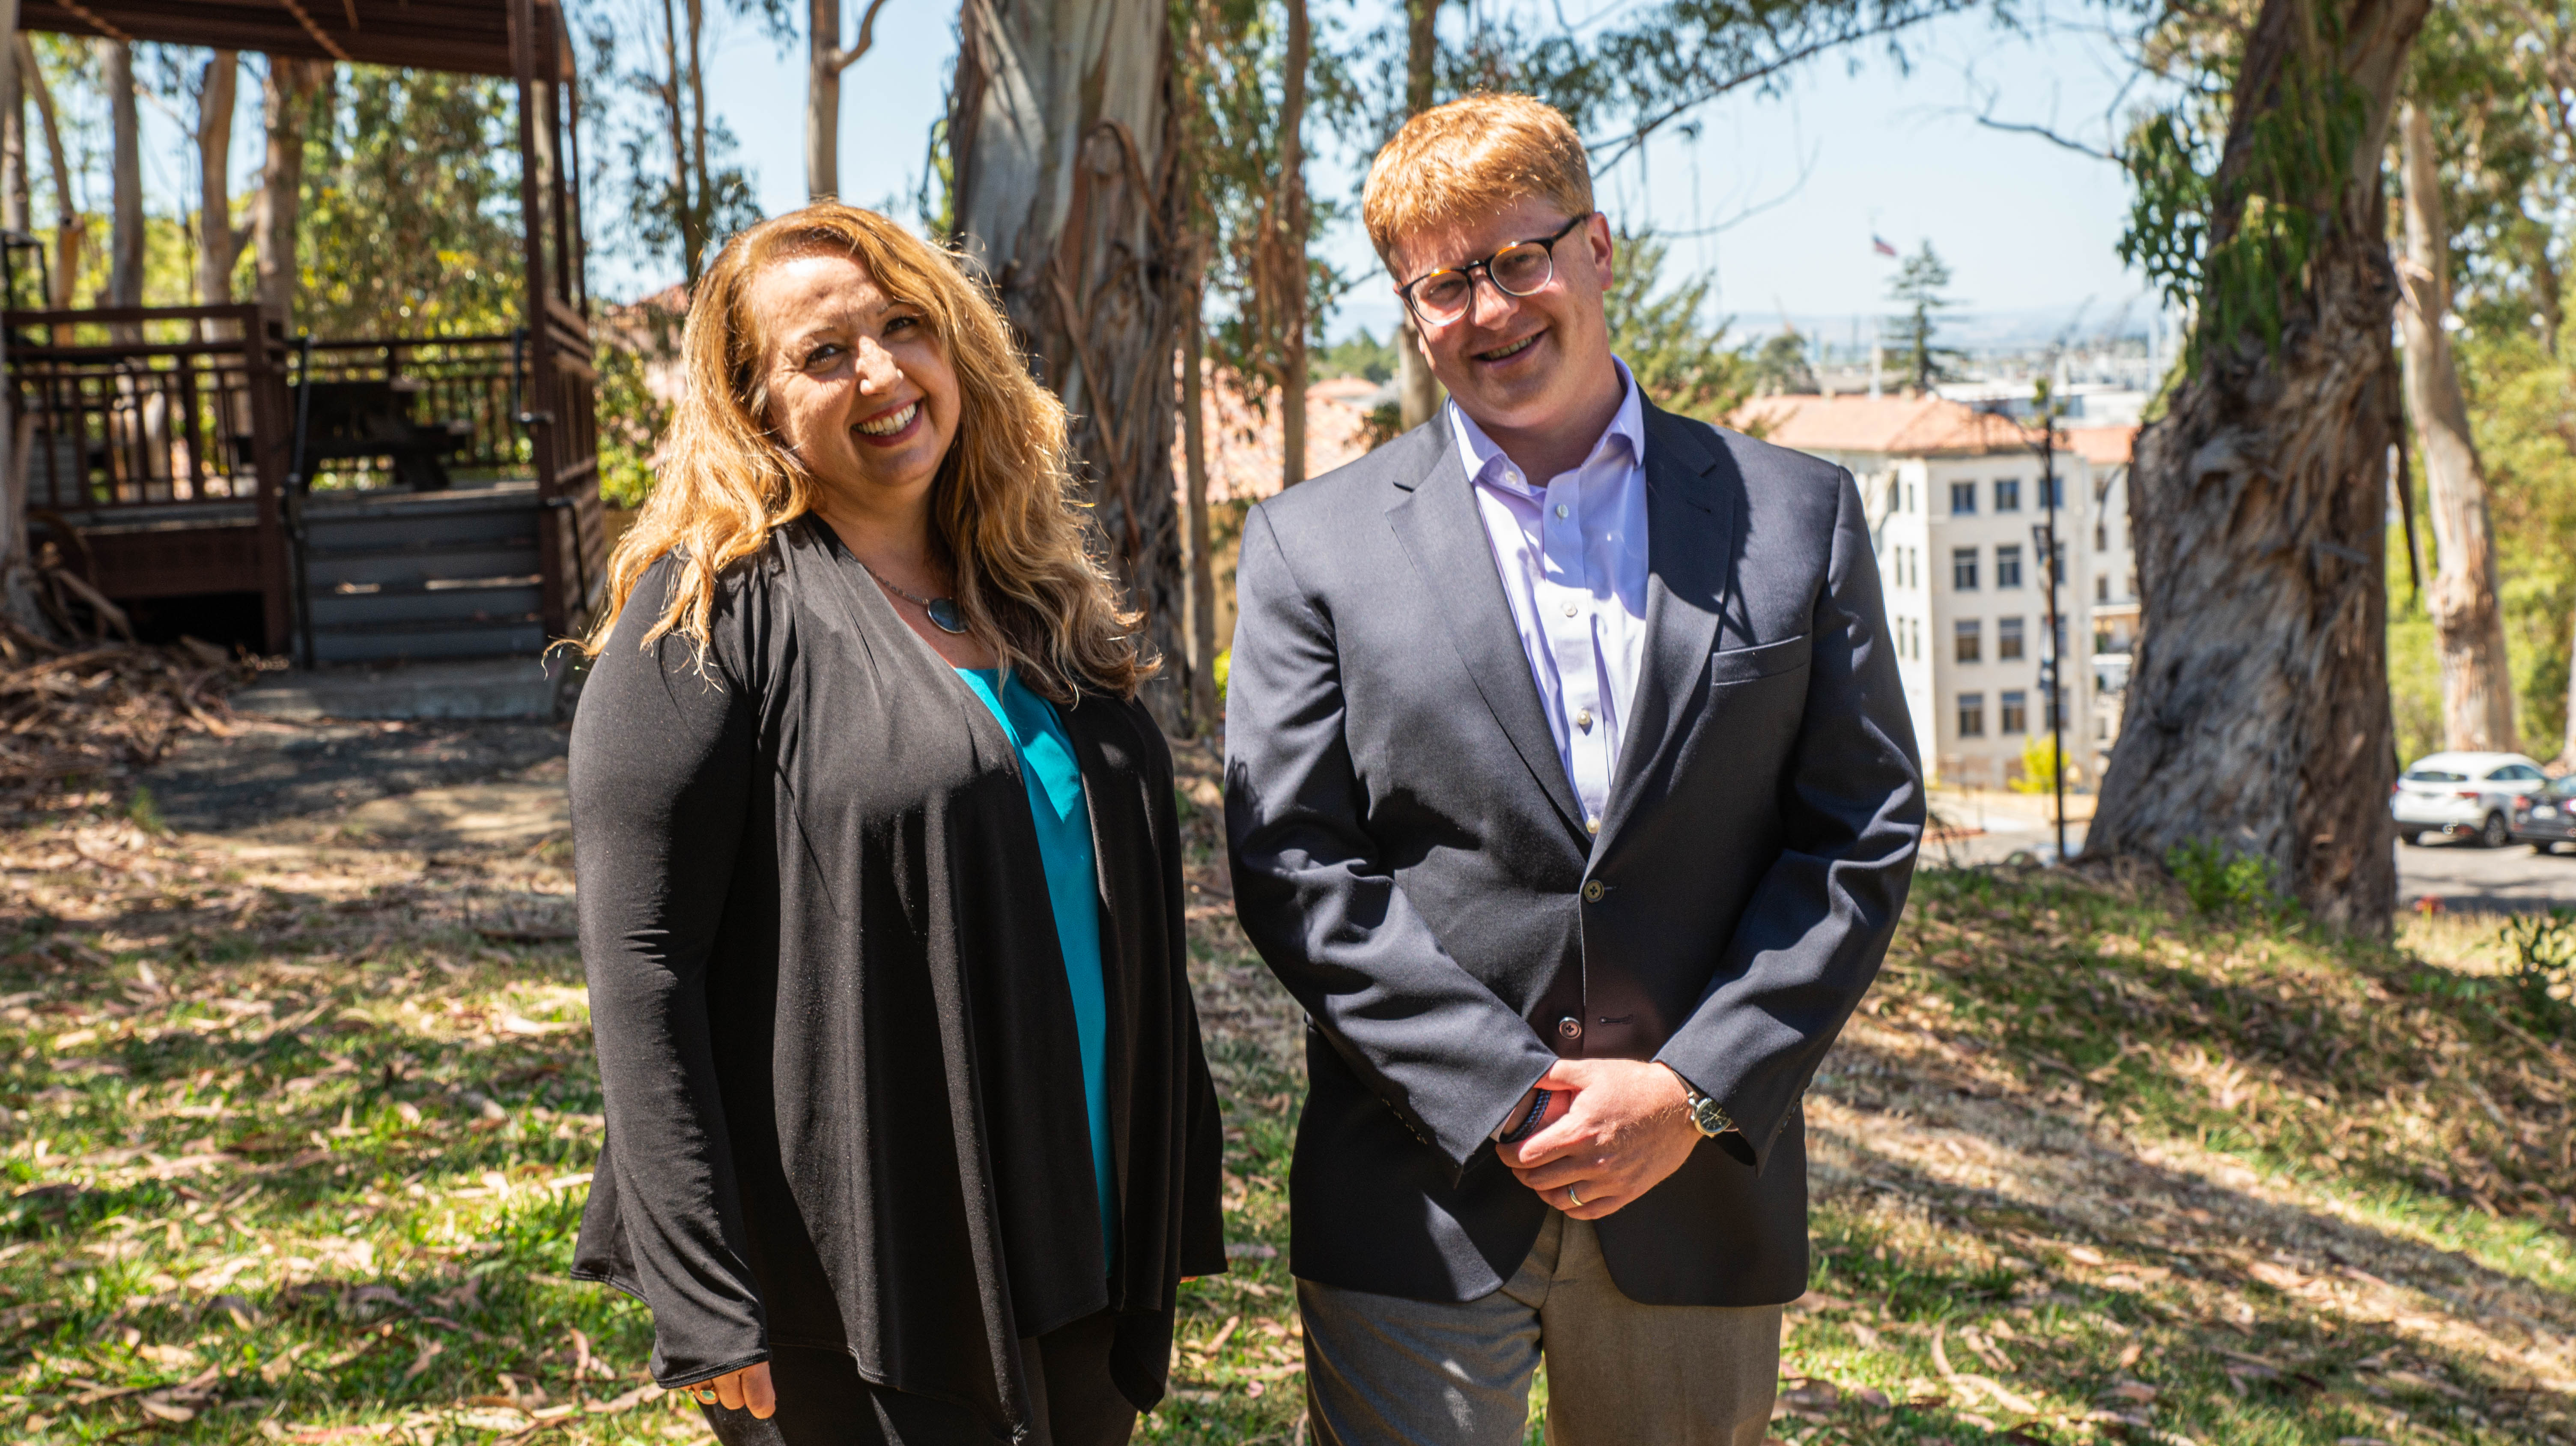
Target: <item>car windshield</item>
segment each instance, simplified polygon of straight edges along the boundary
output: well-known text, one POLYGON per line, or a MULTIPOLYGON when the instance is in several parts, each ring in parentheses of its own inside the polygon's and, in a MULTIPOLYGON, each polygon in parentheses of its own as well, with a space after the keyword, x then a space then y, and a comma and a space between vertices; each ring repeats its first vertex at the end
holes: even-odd
POLYGON ((2418 768, 2408 772, 2404 776, 2405 781, 2423 783, 2456 783, 2466 781, 2466 775, 2460 772, 2426 768, 2418 768))
POLYGON ((2557 780, 2549 791, 2553 796, 2563 799, 2576 799, 2576 775, 2570 775, 2557 780))

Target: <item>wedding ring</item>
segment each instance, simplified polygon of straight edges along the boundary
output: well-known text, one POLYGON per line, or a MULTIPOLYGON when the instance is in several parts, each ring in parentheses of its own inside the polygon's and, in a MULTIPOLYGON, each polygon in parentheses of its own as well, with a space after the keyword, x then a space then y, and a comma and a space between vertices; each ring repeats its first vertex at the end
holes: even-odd
POLYGON ((1580 1200, 1576 1185, 1570 1184, 1567 1188, 1569 1202, 1572 1206, 1579 1207, 1584 1203, 1580 1200))
POLYGON ((720 1401, 719 1393, 712 1384, 701 1384, 688 1389, 693 1399, 701 1405, 717 1405, 720 1401))

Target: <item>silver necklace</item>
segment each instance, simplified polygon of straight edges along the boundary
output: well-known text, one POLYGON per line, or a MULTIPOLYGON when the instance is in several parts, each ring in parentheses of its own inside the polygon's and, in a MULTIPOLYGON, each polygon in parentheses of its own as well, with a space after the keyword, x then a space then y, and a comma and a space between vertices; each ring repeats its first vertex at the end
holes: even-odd
POLYGON ((894 584, 860 561, 861 569, 883 588, 920 607, 935 626, 952 635, 965 635, 968 631, 968 626, 955 600, 947 597, 925 597, 894 584))

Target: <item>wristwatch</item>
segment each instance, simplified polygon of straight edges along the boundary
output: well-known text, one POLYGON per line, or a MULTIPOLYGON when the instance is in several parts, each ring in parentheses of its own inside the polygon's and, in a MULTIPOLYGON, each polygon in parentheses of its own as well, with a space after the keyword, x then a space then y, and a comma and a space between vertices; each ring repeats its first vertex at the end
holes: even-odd
POLYGON ((1683 1079, 1686 1096, 1686 1112, 1692 1124, 1704 1138, 1713 1138, 1737 1129, 1737 1127, 1722 1104, 1701 1092, 1687 1080, 1683 1079))

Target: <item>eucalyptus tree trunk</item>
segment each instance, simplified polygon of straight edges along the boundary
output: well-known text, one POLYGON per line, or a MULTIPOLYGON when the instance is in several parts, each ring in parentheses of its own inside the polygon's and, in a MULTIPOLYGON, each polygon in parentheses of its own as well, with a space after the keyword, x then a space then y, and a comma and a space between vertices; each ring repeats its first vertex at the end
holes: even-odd
POLYGON ((1279 175, 1266 225, 1268 283, 1279 350, 1283 488, 1304 481, 1307 474, 1308 204, 1303 178, 1302 122, 1305 110, 1311 36, 1306 0, 1285 0, 1288 21, 1280 125, 1279 175))
POLYGON ((2385 644, 2384 517, 2399 390, 2390 337, 2397 288, 2388 250, 2380 165, 2395 88, 2431 0, 2330 0, 2266 0, 2246 41, 2209 221, 2212 255, 2248 225, 2245 177, 2268 173, 2283 193, 2264 200, 2314 217, 2303 265, 2263 277, 2280 301, 2277 343, 2218 298, 2202 299, 2198 359, 2161 418, 2140 436, 2131 480, 2145 622, 2121 735, 2110 763, 2086 852, 2163 861, 2174 847, 2198 841, 2271 863, 2277 886, 2331 925, 2380 936, 2391 926, 2396 880, 2386 799, 2394 780, 2385 644), (2331 148, 2297 130, 2288 108, 2323 93, 2351 98, 2349 132, 2331 148), (2282 158, 2261 148, 2312 146, 2323 155, 2282 158))
POLYGON ((843 72, 872 49, 874 24, 888 0, 870 0, 863 14, 856 39, 846 47, 841 44, 841 23, 844 0, 809 0, 809 92, 806 133, 806 155, 810 201, 840 197, 837 149, 843 72))
POLYGON ((207 62, 200 94, 196 136, 200 182, 198 256, 196 291, 200 305, 227 305, 233 301, 233 274, 242 248, 249 238, 249 228, 235 225, 232 218, 230 157, 240 64, 237 51, 217 50, 207 62))
POLYGON ((2403 298, 2397 312, 2402 327, 2405 386, 2438 552, 2438 570, 2428 597, 2441 669, 2445 745, 2456 751, 2512 751, 2519 747, 2484 472, 2473 437, 2446 325, 2451 302, 2448 231, 2431 120, 2420 106, 2409 104, 2399 116, 2405 254, 2398 266, 2403 298))
MULTIPOLYGON (((14 389, 0 388, 0 616, 38 636, 50 636, 53 631, 36 593, 27 525, 27 469, 19 453, 21 441, 14 411, 14 389)), ((16 215, 12 229, 26 230, 27 216, 22 57, 32 54, 16 30, 20 0, 0 0, 0 95, 5 97, 17 149, 18 168, 5 184, 16 215)), ((0 329, 0 375, 6 375, 6 329, 0 329)))
MULTIPOLYGON (((1128 605, 1143 611, 1146 646, 1166 659, 1184 654, 1180 550, 1172 467, 1174 357, 1190 306, 1187 228, 1179 185, 1166 0, 965 0, 949 130, 956 237, 991 280, 1041 379, 1060 393, 1073 416, 1073 444, 1128 605)), ((1166 727, 1184 731, 1174 669, 1148 688, 1147 702, 1166 727)))
POLYGON ((139 119, 130 43, 103 39, 96 42, 111 119, 112 183, 110 271, 106 302, 112 307, 136 307, 142 303, 145 237, 142 207, 139 119))
POLYGON ((2566 710, 2563 723, 2563 737, 2560 760, 2576 768, 2576 619, 2571 619, 2570 676, 2566 710))
POLYGON ((266 139, 265 163, 253 223, 258 302, 268 316, 292 332, 299 273, 297 254, 301 195, 313 98, 328 73, 329 62, 270 56, 262 94, 266 139))
POLYGON ((1185 476, 1182 494, 1184 571, 1183 582, 1189 718, 1194 736, 1216 736, 1220 719, 1215 688, 1215 607, 1204 417, 1204 323, 1195 303, 1184 324, 1182 413, 1185 476))
MULTIPOLYGON (((32 196, 26 128, 26 100, 12 45, 0 42, 0 228, 29 234, 33 229, 32 196)), ((14 10, 15 0, 8 0, 6 8, 14 10)))
MULTIPOLYGON (((1398 381, 1401 424, 1407 431, 1430 420, 1441 400, 1440 387, 1420 349, 1418 334, 1409 311, 1400 309, 1395 341, 1398 355, 1398 381)), ((1406 0, 1408 36, 1406 115, 1417 115, 1431 107, 1436 91, 1437 19, 1442 0, 1406 0)))
MULTIPOLYGON (((51 271, 48 306, 59 311, 73 306, 78 267, 86 238, 87 222, 79 204, 75 182, 53 96, 25 32, 17 32, 12 47, 15 69, 26 94, 34 100, 44 135, 55 195, 56 213, 56 259, 51 271)), ((68 332, 57 328, 57 339, 68 344, 68 332)))

